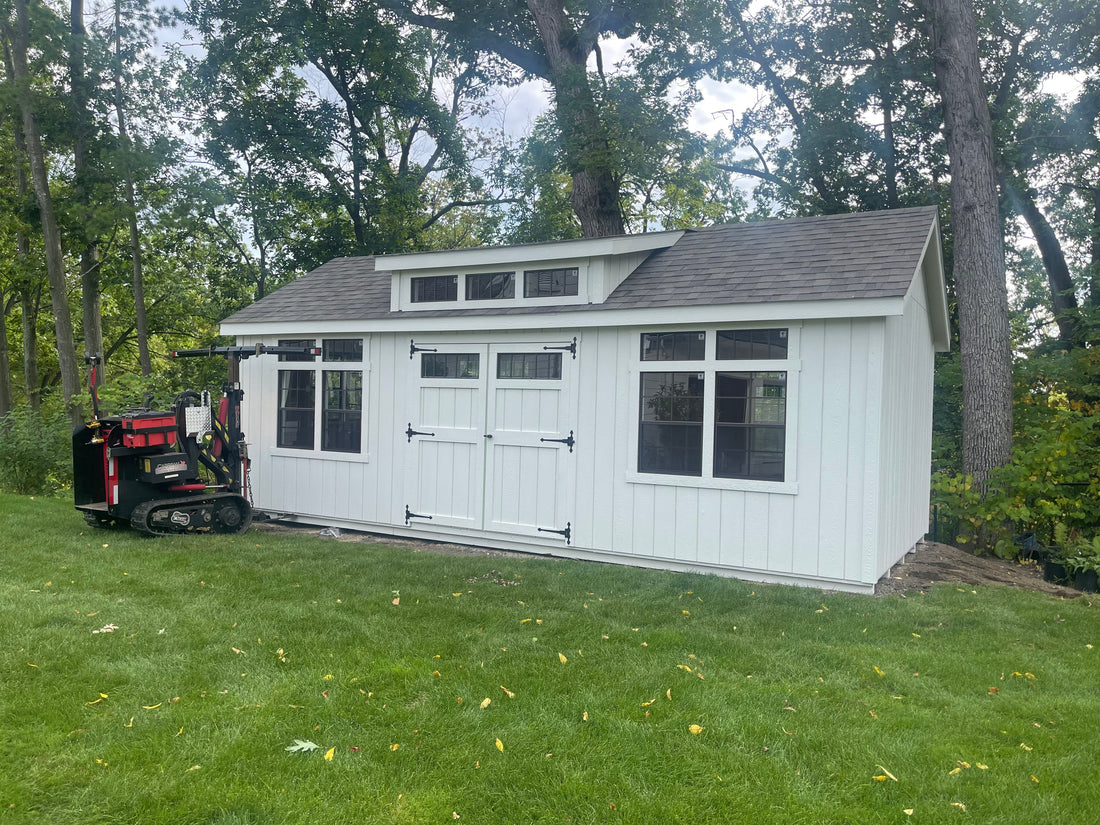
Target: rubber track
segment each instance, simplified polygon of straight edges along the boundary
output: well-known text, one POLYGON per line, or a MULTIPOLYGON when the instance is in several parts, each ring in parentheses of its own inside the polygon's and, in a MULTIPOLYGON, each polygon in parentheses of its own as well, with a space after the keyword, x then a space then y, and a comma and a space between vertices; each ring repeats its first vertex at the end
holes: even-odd
POLYGON ((244 533, 249 527, 252 520, 252 509, 247 500, 235 493, 216 493, 206 496, 190 496, 146 502, 135 507, 131 514, 131 523, 134 528, 150 535, 163 536, 197 532, 232 533, 244 533), (226 529, 214 517, 208 526, 192 527, 176 530, 163 531, 154 529, 149 520, 153 513, 162 509, 208 507, 213 509, 223 502, 231 502, 236 504, 242 515, 241 522, 233 529, 226 529))

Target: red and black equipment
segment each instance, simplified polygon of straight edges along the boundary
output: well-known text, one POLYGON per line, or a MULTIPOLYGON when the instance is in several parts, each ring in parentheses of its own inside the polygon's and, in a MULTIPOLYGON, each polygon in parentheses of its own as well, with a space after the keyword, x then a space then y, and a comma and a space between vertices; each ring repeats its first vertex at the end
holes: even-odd
POLYGON ((253 517, 250 495, 247 445, 241 428, 241 404, 244 394, 239 381, 239 361, 258 355, 319 355, 317 348, 257 345, 202 348, 172 352, 173 357, 227 356, 228 379, 215 409, 207 392, 186 391, 177 396, 170 411, 157 411, 144 407, 131 409, 118 416, 100 417, 95 377, 101 358, 88 355, 94 418, 73 433, 74 503, 89 524, 104 528, 128 523, 140 531, 156 535, 196 532, 241 533, 248 529, 253 517))

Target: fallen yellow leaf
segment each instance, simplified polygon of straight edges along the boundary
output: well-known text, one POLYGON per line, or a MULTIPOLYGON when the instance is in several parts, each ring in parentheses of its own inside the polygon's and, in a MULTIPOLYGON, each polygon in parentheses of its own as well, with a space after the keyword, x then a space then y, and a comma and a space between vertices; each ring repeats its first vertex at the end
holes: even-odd
POLYGON ((915 810, 915 809, 911 808, 909 809, 903 809, 903 813, 904 813, 908 816, 912 816, 915 810))
POLYGON ((335 751, 335 747, 331 747, 324 755, 325 761, 333 761, 335 751))
POLYGON ((879 782, 885 782, 888 778, 884 775, 877 775, 872 777, 873 780, 879 782))
POLYGON ((672 699, 671 689, 667 689, 669 690, 666 690, 666 697, 670 702, 672 699))
POLYGON ((398 743, 394 743, 389 746, 390 752, 395 751, 399 749, 399 745, 398 743))
POLYGON ((130 717, 130 719, 128 723, 123 726, 127 728, 132 728, 133 726, 134 717, 130 717))
POLYGON ((162 706, 163 702, 149 706, 142 706, 144 710, 145 709, 149 710, 156 709, 162 706))
POLYGON ((515 693, 505 687, 501 684, 500 688, 510 699, 515 698, 515 693))
POLYGON ((495 745, 498 750, 498 751, 503 752, 504 748, 503 744, 499 738, 498 737, 495 741, 495 745))
POLYGON ((563 653, 559 652, 558 656, 561 663, 564 664, 568 662, 567 658, 563 653))
POLYGON ((703 727, 697 724, 693 724, 688 727, 689 732, 693 735, 699 735, 704 729, 703 727))
POLYGON ((963 811, 965 812, 966 810, 966 805, 960 802, 952 802, 951 805, 959 808, 963 811))
POLYGON ((582 717, 583 721, 588 722, 589 720, 589 715, 587 711, 584 711, 582 717))
POLYGON ((898 781, 896 777, 887 769, 881 765, 876 765, 888 778, 896 782, 898 781))
POLYGON ((884 675, 884 671, 883 671, 877 666, 873 666, 874 670, 877 674, 881 676, 884 675))
POLYGON ((1033 782, 1038 783, 1039 783, 1039 779, 1035 776, 1031 774, 1030 778, 1033 782))
POLYGON ((487 708, 491 703, 491 699, 487 697, 480 702, 480 708, 483 709, 487 708))

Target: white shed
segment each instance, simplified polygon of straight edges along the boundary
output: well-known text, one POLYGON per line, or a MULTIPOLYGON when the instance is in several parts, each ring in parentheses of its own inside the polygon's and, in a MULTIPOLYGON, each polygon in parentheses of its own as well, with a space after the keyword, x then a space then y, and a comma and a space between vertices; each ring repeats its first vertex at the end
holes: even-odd
POLYGON ((255 506, 307 523, 530 552, 865 592, 926 533, 928 517, 934 352, 949 349, 949 324, 937 211, 930 207, 538 244, 333 260, 224 321, 221 329, 242 344, 305 344, 323 348, 319 358, 248 359, 241 367, 255 506))

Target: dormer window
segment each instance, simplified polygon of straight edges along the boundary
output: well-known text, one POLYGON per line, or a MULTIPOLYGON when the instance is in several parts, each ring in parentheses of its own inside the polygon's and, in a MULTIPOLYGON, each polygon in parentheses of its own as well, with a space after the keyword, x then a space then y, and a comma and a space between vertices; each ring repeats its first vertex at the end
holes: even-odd
POLYGON ((493 273, 466 274, 466 285, 465 300, 484 300, 511 299, 515 297, 515 272, 491 272, 493 273))
POLYGON ((411 279, 411 303, 458 301, 457 276, 430 276, 428 277, 415 277, 411 279))
POLYGON ((579 269, 575 268, 528 270, 524 271, 524 298, 542 298, 578 295, 579 281, 579 269))

